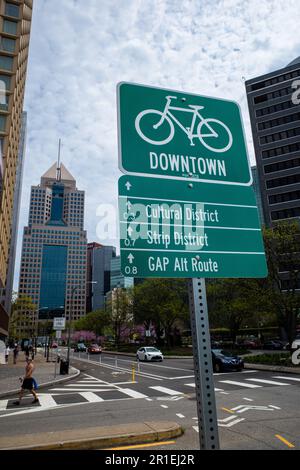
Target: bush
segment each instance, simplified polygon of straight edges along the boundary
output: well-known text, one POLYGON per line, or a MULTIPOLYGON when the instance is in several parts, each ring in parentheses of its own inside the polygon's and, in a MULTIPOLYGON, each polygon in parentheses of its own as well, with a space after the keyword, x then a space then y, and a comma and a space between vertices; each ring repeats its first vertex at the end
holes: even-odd
POLYGON ((297 367, 292 363, 291 358, 291 354, 289 353, 279 353, 277 354, 265 354, 254 356, 255 355, 250 356, 246 356, 244 359, 245 363, 271 365, 280 366, 297 367))

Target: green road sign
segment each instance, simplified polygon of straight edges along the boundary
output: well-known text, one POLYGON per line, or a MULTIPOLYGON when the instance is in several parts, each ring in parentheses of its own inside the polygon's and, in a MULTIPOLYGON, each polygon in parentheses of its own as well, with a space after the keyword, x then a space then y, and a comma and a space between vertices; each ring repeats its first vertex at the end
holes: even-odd
POLYGON ((148 176, 156 176, 162 178, 190 179, 205 182, 248 186, 252 184, 252 176, 249 165, 240 110, 237 103, 230 101, 163 89, 121 82, 118 86, 119 166, 122 172, 148 176))
POLYGON ((158 178, 146 178, 128 175, 119 178, 119 197, 121 256, 122 271, 125 276, 140 277, 206 277, 210 278, 251 277, 257 278, 267 276, 267 270, 263 242, 254 192, 251 187, 239 186, 218 185, 218 192, 214 185, 177 180, 162 180, 158 178))

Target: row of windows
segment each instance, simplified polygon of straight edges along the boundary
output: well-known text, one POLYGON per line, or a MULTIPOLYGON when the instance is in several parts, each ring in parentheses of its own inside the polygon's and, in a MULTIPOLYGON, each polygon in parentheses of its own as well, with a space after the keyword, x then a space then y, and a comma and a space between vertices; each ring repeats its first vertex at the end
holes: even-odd
POLYGON ((256 117, 259 117, 277 112, 292 108, 293 107, 295 106, 292 101, 293 100, 288 100, 288 101, 276 104, 265 108, 257 109, 255 113, 256 113, 256 117))
POLYGON ((1 36, 0 44, 0 48, 5 51, 10 53, 14 53, 15 52, 16 40, 8 38, 2 37, 1 36))
POLYGON ((257 104, 267 101, 284 96, 286 96, 290 94, 291 92, 292 91, 290 86, 285 88, 284 88, 276 91, 254 97, 254 103, 257 104))
POLYGON ((300 113, 298 112, 299 113, 294 113, 289 115, 273 119, 268 121, 264 121, 260 123, 258 123, 258 129, 259 131, 268 129, 286 124, 300 120, 300 113))
POLYGON ((251 90, 253 91, 266 87, 277 84, 278 83, 295 78, 300 76, 300 69, 290 72, 271 78, 265 81, 263 81, 256 83, 251 86, 251 90))
POLYGON ((294 137, 300 135, 300 127, 296 127, 298 128, 294 128, 275 133, 260 137, 260 144, 262 145, 270 143, 277 141, 286 139, 294 137))
POLYGON ((8 2, 6 2, 5 7, 5 15, 17 18, 19 18, 19 6, 8 2))
POLYGON ((281 155, 287 154, 298 151, 300 150, 300 142, 298 142, 292 144, 266 150, 262 152, 262 158, 267 159, 265 158, 270 158, 281 155))
POLYGON ((11 71, 13 70, 13 57, 4 56, 0 55, 0 68, 4 70, 11 71))
POLYGON ((9 34, 17 36, 18 23, 13 21, 5 20, 3 22, 3 32, 9 34))
POLYGON ((270 205, 271 204, 273 204, 285 202, 292 201, 300 199, 300 190, 298 190, 294 191, 280 194, 272 195, 271 195, 268 197, 270 205))
POLYGON ((294 184, 296 184, 300 182, 300 174, 293 174, 295 175, 291 175, 274 179, 266 181, 266 185, 267 189, 294 184))
POLYGON ((295 168, 300 166, 300 157, 298 157, 293 159, 282 161, 264 166, 264 170, 265 174, 267 174, 273 172, 286 170, 291 168, 295 168))
POLYGON ((273 221, 278 220, 290 218, 299 217, 300 215, 300 207, 294 207, 296 208, 291 208, 283 210, 276 211, 272 211, 271 214, 271 218, 273 221))

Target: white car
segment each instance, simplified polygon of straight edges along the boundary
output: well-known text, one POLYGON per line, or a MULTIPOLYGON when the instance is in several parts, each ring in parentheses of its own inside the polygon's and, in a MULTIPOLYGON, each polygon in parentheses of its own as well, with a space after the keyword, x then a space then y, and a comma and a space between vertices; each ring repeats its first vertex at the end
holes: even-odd
POLYGON ((163 355, 161 351, 154 347, 142 347, 137 351, 136 356, 137 360, 142 361, 163 361, 163 355))

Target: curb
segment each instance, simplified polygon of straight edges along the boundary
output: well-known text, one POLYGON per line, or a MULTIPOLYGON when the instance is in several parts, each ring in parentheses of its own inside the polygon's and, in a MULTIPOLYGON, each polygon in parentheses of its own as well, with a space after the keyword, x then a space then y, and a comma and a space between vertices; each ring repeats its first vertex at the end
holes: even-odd
MULTIPOLYGON (((72 367, 69 368, 75 370, 75 373, 66 377, 54 380, 40 384, 38 384, 38 388, 39 390, 58 383, 66 382, 75 378, 79 376, 80 372, 81 371, 77 369, 72 366, 72 367)), ((0 398, 3 398, 8 397, 14 395, 20 391, 20 387, 18 389, 0 393, 0 398)))
MULTIPOLYGON (((63 431, 64 436, 64 440, 51 443, 47 442, 38 444, 18 446, 16 435, 14 438, 14 447, 0 447, 3 450, 90 450, 94 449, 101 450, 106 449, 112 446, 141 444, 145 443, 154 442, 181 436, 184 432, 182 427, 178 423, 172 422, 146 422, 142 423, 134 423, 126 425, 115 426, 100 428, 93 428, 94 432, 98 430, 101 434, 105 428, 107 434, 100 437, 85 437, 78 439, 68 439, 68 434, 74 431, 63 431), (143 429, 137 431, 115 432, 116 428, 133 428, 135 426, 143 429)), ((89 430, 85 428, 84 433, 87 434, 89 430)), ((35 441, 35 435, 32 435, 32 440, 35 441)), ((45 440, 46 438, 49 433, 45 433, 45 440)))
POLYGON ((245 369, 253 369, 267 371, 278 372, 282 372, 296 374, 300 374, 300 368, 296 368, 283 366, 276 366, 260 364, 245 363, 244 365, 245 369))

